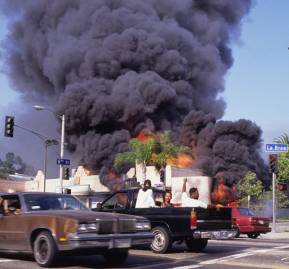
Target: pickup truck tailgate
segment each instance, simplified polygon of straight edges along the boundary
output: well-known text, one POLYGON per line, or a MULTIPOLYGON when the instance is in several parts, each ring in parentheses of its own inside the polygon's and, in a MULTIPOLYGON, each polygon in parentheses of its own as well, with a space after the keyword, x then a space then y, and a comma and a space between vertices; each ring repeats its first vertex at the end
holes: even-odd
POLYGON ((194 210, 197 214, 197 228, 201 230, 212 230, 231 229, 232 227, 231 212, 231 208, 225 207, 221 207, 219 208, 210 208, 206 209, 200 208, 195 208, 194 210))

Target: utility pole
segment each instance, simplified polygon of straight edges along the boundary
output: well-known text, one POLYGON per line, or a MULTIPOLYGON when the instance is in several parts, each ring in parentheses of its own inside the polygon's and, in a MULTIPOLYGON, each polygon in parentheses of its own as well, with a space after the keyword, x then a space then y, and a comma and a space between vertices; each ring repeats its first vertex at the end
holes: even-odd
POLYGON ((276 174, 274 171, 272 174, 272 197, 273 195, 272 199, 273 203, 272 201, 272 212, 273 210, 272 219, 273 217, 272 224, 272 232, 276 233, 276 174))

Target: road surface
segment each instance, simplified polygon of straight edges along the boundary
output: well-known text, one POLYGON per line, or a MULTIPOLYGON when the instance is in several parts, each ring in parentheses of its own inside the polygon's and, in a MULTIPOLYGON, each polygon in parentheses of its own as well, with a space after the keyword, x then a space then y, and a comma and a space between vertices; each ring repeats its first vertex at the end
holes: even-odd
MULTIPOLYGON (((106 265, 101 256, 62 257, 55 268, 61 269, 64 268, 68 269, 111 268, 122 268, 167 269, 191 269, 195 268, 206 269, 223 269, 236 268, 282 269, 289 268, 289 239, 247 239, 245 236, 237 239, 225 241, 219 241, 215 240, 209 241, 208 245, 204 251, 200 253, 195 253, 187 251, 185 245, 175 245, 172 251, 167 254, 155 254, 146 249, 134 249, 130 251, 130 255, 127 261, 122 265, 111 267, 106 265)), ((0 254, 0 269, 40 269, 30 256, 9 255, 0 254)))

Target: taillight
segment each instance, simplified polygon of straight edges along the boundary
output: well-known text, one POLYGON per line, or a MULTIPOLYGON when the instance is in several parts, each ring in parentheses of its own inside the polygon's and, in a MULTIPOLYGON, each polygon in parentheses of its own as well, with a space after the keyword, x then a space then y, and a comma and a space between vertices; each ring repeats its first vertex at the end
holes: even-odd
POLYGON ((250 224, 255 225, 256 225, 257 221, 256 219, 252 218, 250 220, 250 224))
POLYGON ((197 216, 196 212, 192 210, 191 213, 191 219, 190 224, 191 222, 191 228, 192 230, 197 228, 197 216))

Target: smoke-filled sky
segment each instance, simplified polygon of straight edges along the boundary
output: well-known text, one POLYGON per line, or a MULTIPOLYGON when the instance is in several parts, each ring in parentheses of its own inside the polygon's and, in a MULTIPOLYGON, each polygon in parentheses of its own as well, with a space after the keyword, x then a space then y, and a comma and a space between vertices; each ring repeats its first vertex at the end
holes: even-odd
MULTIPOLYGON (((70 147, 83 162, 109 166, 114 153, 127 149, 127 141, 145 126, 155 130, 171 129, 178 132, 186 115, 192 110, 200 110, 215 117, 203 116, 211 123, 225 115, 223 119, 236 120, 243 118, 253 121, 263 129, 263 137, 266 142, 286 131, 286 125, 278 124, 279 117, 286 121, 285 112, 279 114, 284 98, 282 94, 286 89, 280 75, 285 74, 287 63, 279 67, 288 56, 287 46, 280 33, 287 23, 283 21, 286 8, 281 4, 275 7, 272 1, 257 3, 243 22, 241 38, 238 40, 238 22, 248 9, 247 1, 236 1, 236 6, 229 4, 230 1, 213 1, 214 5, 198 4, 194 7, 197 11, 191 12, 187 5, 193 1, 180 1, 176 9, 173 1, 146 2, 151 4, 136 4, 132 6, 127 4, 116 5, 114 1, 106 1, 110 6, 100 4, 104 1, 91 1, 97 4, 93 9, 88 5, 79 9, 77 13, 73 4, 68 12, 63 13, 65 4, 47 7, 39 4, 34 11, 15 28, 11 48, 13 57, 9 59, 11 69, 13 86, 18 89, 18 93, 13 93, 8 85, 5 74, 1 76, 1 113, 16 115, 17 122, 51 136, 57 136, 55 119, 47 113, 35 112, 28 107, 34 102, 45 104, 69 115, 67 125, 70 147), (48 15, 40 26, 35 23, 39 15, 45 11, 48 15), (276 106, 276 116, 272 118, 272 101, 276 106), (19 92, 26 97, 25 101, 19 99, 19 92), (230 54, 233 47, 234 65, 230 54), (279 88, 272 90, 269 86, 274 86, 279 88), (221 97, 225 99, 226 107, 221 97)), ((259 131, 249 122, 245 121, 232 124, 220 123, 215 126, 207 127, 201 133, 198 129, 199 153, 206 156, 213 152, 215 157, 209 161, 204 157, 204 166, 220 162, 218 154, 223 154, 222 141, 230 137, 232 143, 227 151, 233 152, 247 147, 239 162, 247 161, 248 148, 252 147, 252 158, 256 157, 254 151, 259 144, 258 139, 259 131), (235 146, 240 137, 248 136, 246 142, 235 146), (222 133, 224 129, 239 133, 238 137, 227 133, 222 133), (211 135, 204 135, 208 141, 204 141, 203 135, 209 131, 211 135), (247 134, 240 134, 244 130, 248 130, 247 134)), ((35 154, 30 147, 31 139, 28 134, 18 131, 13 142, 0 137, 1 151, 21 149, 20 153, 23 158, 35 162, 34 154, 41 163, 42 155, 38 153, 42 150, 41 141, 33 140, 35 154), (22 149, 25 142, 29 151, 22 149)), ((204 122, 199 113, 193 120, 186 118, 187 127, 195 121, 204 122)), ((198 122, 185 137, 191 140, 198 122)), ((4 36, 7 29, 5 25, 1 24, 0 33, 4 36)), ((230 170, 238 170, 232 162, 230 170)), ((50 158, 56 155, 52 149, 50 158)), ((131 1, 119 1, 126 4, 131 1)), ((70 1, 77 6, 77 1, 70 1)), ((1 21, 6 22, 3 16, 1 21)))

